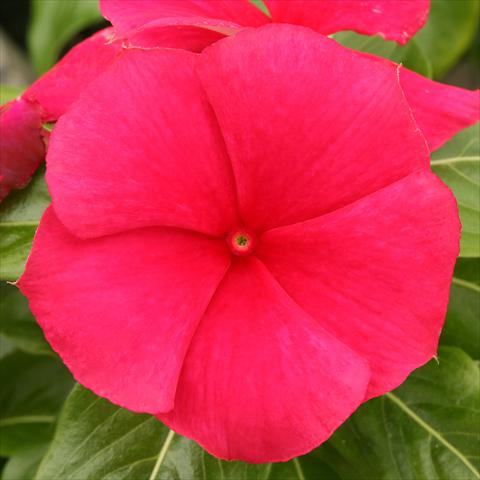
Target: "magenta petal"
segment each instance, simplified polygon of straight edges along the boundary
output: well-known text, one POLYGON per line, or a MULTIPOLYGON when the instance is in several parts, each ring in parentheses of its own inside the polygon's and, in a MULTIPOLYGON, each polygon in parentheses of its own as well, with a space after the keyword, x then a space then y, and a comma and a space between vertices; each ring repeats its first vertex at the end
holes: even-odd
POLYGON ((432 151, 439 148, 461 130, 476 123, 480 118, 480 90, 472 91, 432 81, 405 68, 400 68, 400 82, 418 125, 425 136, 432 151))
POLYGON ((264 0, 271 14, 273 22, 279 22, 304 25, 326 35, 345 30, 352 30, 362 34, 373 35, 378 34, 387 39, 403 44, 419 30, 425 22, 429 11, 430 0, 264 0))
POLYGON ((24 98, 38 102, 42 107, 45 113, 44 121, 55 121, 63 114, 78 97, 89 83, 101 73, 113 60, 121 48, 121 42, 109 43, 114 29, 109 28, 101 31, 83 41, 67 53, 64 58, 49 71, 34 83, 24 94, 24 98))
POLYGON ((93 237, 134 228, 156 225, 164 225, 187 228, 217 235, 226 233, 236 221, 235 190, 230 166, 216 120, 199 83, 194 74, 195 54, 179 50, 143 49, 127 49, 107 71, 90 84, 85 93, 59 121, 52 135, 47 158, 47 180, 57 215, 70 230, 81 237, 93 237))
POLYGON ((0 130, 1 134, 0 151, 0 201, 6 197, 11 189, 17 189, 25 186, 45 156, 45 146, 43 136, 42 120, 43 112, 38 103, 19 98, 3 106, 0 111, 0 130))
POLYGON ((222 39, 225 35, 219 32, 195 26, 185 25, 157 25, 156 22, 151 22, 144 28, 140 28, 131 33, 125 41, 129 45, 136 47, 149 48, 159 47, 168 48, 179 48, 194 52, 201 52, 204 48, 218 40, 222 39))
POLYGON ((216 43, 199 56, 198 73, 218 119, 233 165, 242 219, 252 228, 261 230, 305 220, 335 209, 428 165, 428 150, 423 137, 418 130, 399 84, 397 67, 390 62, 364 58, 340 46, 335 42, 301 26, 271 25, 252 30, 246 30, 216 43))
POLYGON ((382 394, 399 385, 412 370, 421 366, 435 355, 439 336, 444 321, 454 263, 459 251, 460 224, 454 197, 448 188, 434 175, 427 171, 415 173, 344 208, 310 221, 269 231, 262 237, 258 249, 259 256, 294 300, 319 322, 325 329, 369 361, 372 375, 367 398, 382 394))
POLYGON ((181 434, 194 439, 215 456, 226 459, 238 459, 254 463, 286 460, 307 452, 325 440, 355 409, 363 399, 369 376, 369 368, 364 360, 330 335, 294 303, 257 259, 250 257, 236 262, 223 280, 198 328, 187 355, 179 382, 173 411, 158 417, 181 434))
POLYGON ((98 394, 124 407, 137 411, 153 413, 171 410, 181 366, 193 333, 229 263, 229 256, 223 242, 171 229, 151 228, 99 239, 83 241, 69 234, 50 208, 42 219, 26 269, 18 284, 22 292, 28 297, 31 309, 53 348, 57 351, 78 381, 98 394))
POLYGON ((224 27, 257 26, 269 22, 269 18, 264 14, 248 0, 130 0, 100 0, 100 6, 103 16, 111 21, 118 35, 124 35, 152 21, 163 20, 165 25, 192 24, 213 24, 224 27))

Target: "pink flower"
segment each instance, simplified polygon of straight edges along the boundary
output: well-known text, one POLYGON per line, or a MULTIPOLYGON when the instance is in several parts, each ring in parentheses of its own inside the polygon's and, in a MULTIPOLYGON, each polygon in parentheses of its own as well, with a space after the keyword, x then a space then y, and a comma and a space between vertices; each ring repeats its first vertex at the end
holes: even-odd
POLYGON ((236 30, 248 26, 260 26, 271 22, 297 24, 309 27, 325 35, 344 30, 352 30, 369 35, 379 34, 383 37, 403 44, 424 25, 428 15, 430 0, 394 0, 323 0, 264 0, 270 15, 265 15, 249 0, 99 0, 102 14, 115 25, 118 36, 128 36, 135 35, 139 28, 161 28, 167 25, 185 26, 190 25, 217 27, 236 30))
POLYGON ((180 434, 194 439, 217 457, 255 462, 281 461, 305 453, 320 444, 364 401, 397 387, 412 370, 434 357, 445 314, 453 266, 458 252, 460 226, 453 194, 430 172, 427 146, 413 119, 399 83, 397 66, 354 53, 304 27, 270 25, 221 40, 199 55, 179 50, 125 48, 111 66, 87 87, 82 96, 59 121, 51 137, 47 161, 47 181, 54 202, 43 218, 24 274, 18 282, 48 340, 80 382, 98 394, 132 410, 152 413, 180 434))
MULTIPOLYGON (((103 15, 113 23, 117 37, 132 37, 136 45, 143 46, 148 38, 155 38, 169 25, 176 25, 180 28, 190 25, 207 25, 227 34, 244 26, 256 26, 271 22, 288 23, 306 26, 326 35, 345 30, 371 35, 378 34, 385 38, 403 44, 423 26, 428 16, 430 0, 264 0, 271 17, 264 15, 248 0, 165 0, 99 0, 103 15)), ((479 91, 471 91, 434 82, 402 67, 399 72, 401 85, 419 126, 426 138, 431 150, 437 149, 461 130, 480 120, 479 91)))
MULTIPOLYGON (((54 68, 30 87, 20 100, 27 99, 41 122, 57 120, 78 97, 88 83, 107 67, 124 45, 146 48, 158 47, 179 48, 199 52, 212 43, 247 26, 258 26, 273 22, 294 23, 310 27, 323 34, 328 34, 343 30, 352 30, 367 34, 377 34, 404 44, 424 23, 428 14, 429 0, 290 0, 270 0, 266 1, 271 17, 264 14, 248 0, 100 0, 100 6, 105 17, 111 20, 115 28, 115 36, 112 29, 103 30, 77 46, 54 68)), ((436 83, 403 68, 400 72, 401 85, 416 119, 432 150, 438 148, 459 131, 475 123, 479 118, 478 93, 436 83)), ((9 134, 29 130, 25 127, 4 127, 9 133, 0 161, 0 202, 10 189, 23 187, 44 157, 44 152, 37 149, 38 138, 45 134, 41 127, 30 137, 9 134)), ((12 121, 12 116, 2 115, 2 124, 12 121)), ((14 120, 18 123, 23 120, 17 115, 14 120)), ((30 115, 23 119, 29 125, 30 115)))

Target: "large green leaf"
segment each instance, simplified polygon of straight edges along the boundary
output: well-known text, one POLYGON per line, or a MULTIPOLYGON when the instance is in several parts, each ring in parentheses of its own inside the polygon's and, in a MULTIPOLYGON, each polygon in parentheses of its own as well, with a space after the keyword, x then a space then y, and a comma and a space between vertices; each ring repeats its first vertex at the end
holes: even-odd
POLYGON ((102 20, 98 7, 98 0, 32 0, 31 6, 32 10, 31 20, 28 33, 28 45, 31 58, 36 70, 40 74, 46 71, 57 61, 62 49, 73 36, 88 26, 99 24, 102 20))
POLYGON ((225 462, 212 457, 192 441, 175 434, 152 416, 136 414, 115 406, 78 385, 72 392, 61 415, 54 440, 36 475, 37 480, 78 480, 131 480, 177 479, 182 480, 240 480, 295 479, 336 480, 336 476, 320 459, 313 457, 276 465, 251 465, 240 462, 225 462))
POLYGON ((52 354, 52 351, 46 341, 42 331, 30 312, 26 298, 20 292, 15 286, 4 283, 0 284, 0 310, 1 314, 0 333, 12 344, 16 347, 30 353, 39 354, 52 354))
POLYGON ((433 0, 431 3, 430 14, 425 26, 414 37, 433 66, 433 74, 435 78, 440 78, 451 69, 462 55, 467 50, 475 35, 478 27, 480 4, 479 0, 433 0))
POLYGON ((456 265, 450 293, 450 298, 445 326, 443 330, 441 342, 445 345, 452 345, 460 347, 476 359, 480 359, 480 258, 470 259, 459 258, 456 265))
POLYGON ((50 202, 50 198, 45 184, 43 171, 39 171, 25 189, 11 192, 7 198, 0 205, 0 280, 7 280, 14 281, 21 275, 30 250, 32 241, 41 216, 50 202))
POLYGON ((460 349, 444 347, 440 350, 438 363, 434 360, 424 367, 414 372, 404 384, 392 393, 370 401, 359 409, 333 436, 331 440, 315 451, 315 455, 327 462, 338 473, 342 480, 371 480, 375 479, 408 480, 418 479, 439 480, 467 480, 480 478, 479 462, 480 436, 478 429, 480 422, 480 390, 478 365, 460 349))
POLYGON ((0 434, 1 438, 0 447, 0 455, 7 456, 20 454, 32 448, 42 445, 50 439, 53 434, 57 413, 73 383, 71 376, 59 360, 45 356, 34 356, 19 352, 14 352, 0 359, 0 382, 2 386, 0 393, 0 434))
POLYGON ((452 190, 457 200, 462 226, 461 248, 460 255, 466 257, 480 257, 480 122, 475 125, 462 131, 440 149, 433 153, 431 163, 432 169, 452 190))
POLYGON ((291 480, 358 480, 389 479, 411 480, 415 478, 432 480, 471 479, 480 478, 476 459, 479 391, 477 364, 458 348, 443 348, 439 356, 439 364, 435 360, 413 373, 406 383, 393 393, 367 403, 325 444, 310 454, 286 463, 270 465, 249 465, 239 462, 223 462, 211 457, 193 442, 173 433, 151 416, 135 414, 115 406, 78 385, 65 404, 54 440, 37 473, 36 479, 126 480, 133 478, 137 480, 171 479, 188 480, 240 479, 291 480))

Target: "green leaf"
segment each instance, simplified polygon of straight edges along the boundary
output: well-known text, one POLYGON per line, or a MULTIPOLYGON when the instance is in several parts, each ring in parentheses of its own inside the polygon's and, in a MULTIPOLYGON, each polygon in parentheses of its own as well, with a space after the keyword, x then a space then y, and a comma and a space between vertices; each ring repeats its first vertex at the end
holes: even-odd
POLYGON ((54 355, 45 339, 41 329, 30 312, 27 300, 15 286, 7 284, 0 284, 0 310, 2 313, 2 320, 0 323, 0 333, 14 346, 29 353, 36 354, 47 354, 54 355))
POLYGON ((434 361, 414 372, 404 384, 394 392, 365 404, 333 435, 332 439, 310 454, 286 463, 267 465, 250 465, 239 462, 223 462, 210 456, 193 442, 170 431, 152 416, 136 414, 115 406, 80 386, 75 388, 65 404, 52 445, 39 468, 36 479, 59 479, 147 480, 176 478, 205 480, 221 478, 236 480, 244 479, 287 480, 356 480, 389 479, 410 480, 414 478, 443 479, 480 479, 477 459, 480 386, 478 365, 460 349, 444 347, 440 350, 439 363, 434 361))
POLYGON ((461 247, 460 256, 465 257, 480 257, 480 122, 475 125, 462 131, 440 149, 432 153, 431 168, 452 190, 456 198, 462 225, 461 247))
POLYGON ((342 480, 361 480, 384 479, 407 480, 417 479, 440 480, 467 480, 480 478, 479 466, 480 436, 478 429, 480 422, 479 408, 480 392, 478 365, 460 349, 444 347, 440 351, 438 363, 434 360, 422 368, 415 371, 403 385, 392 393, 368 402, 357 411, 333 436, 331 440, 315 451, 315 455, 327 462, 335 470, 342 480))
POLYGON ((479 316, 480 308, 480 258, 471 259, 459 258, 456 265, 450 293, 450 298, 445 326, 442 333, 441 343, 445 345, 459 346, 475 359, 480 359, 480 320, 479 316))
POLYGON ((33 479, 40 463, 48 447, 48 444, 44 444, 27 450, 19 454, 12 456, 6 463, 2 472, 1 480, 28 480, 33 479))
POLYGON ((25 189, 11 192, 7 198, 0 205, 0 255, 2 259, 0 263, 0 280, 14 281, 22 274, 31 246, 32 240, 42 214, 51 201, 45 184, 43 171, 39 171, 25 189))
POLYGON ((67 400, 59 421, 56 433, 49 451, 40 465, 36 478, 40 480, 96 479, 109 480, 146 480, 163 479, 228 480, 295 479, 336 480, 335 474, 320 459, 304 457, 288 463, 276 465, 251 465, 240 462, 225 462, 212 457, 192 441, 173 433, 153 416, 136 414, 116 406, 80 386, 76 386, 67 400))
POLYGON ((0 359, 0 380, 2 387, 0 394, 0 405, 2 406, 0 414, 0 455, 5 456, 17 455, 27 450, 41 445, 48 441, 53 434, 57 413, 73 383, 71 376, 59 360, 43 356, 34 356, 19 352, 14 352, 0 359))
POLYGON ((433 66, 433 77, 439 78, 446 74, 456 63, 469 47, 477 31, 479 18, 480 4, 479 0, 433 0, 431 4, 429 17, 424 27, 414 37, 433 66))
POLYGON ((271 17, 270 13, 268 9, 263 0, 249 0, 250 2, 258 8, 269 17, 271 17))
MULTIPOLYGON (((96 396, 81 386, 77 386, 68 399, 60 418, 56 434, 49 451, 40 467, 36 479, 63 479, 125 479, 176 478, 202 478, 202 470, 205 469, 220 476, 223 465, 206 454, 194 443, 173 433, 153 416, 132 413, 96 396)), ((234 464, 229 465, 225 474, 227 479, 230 471, 235 471, 235 478, 244 478, 240 469, 236 468, 234 464)))
POLYGON ((392 41, 387 41, 378 36, 367 36, 347 31, 335 34, 332 36, 337 42, 346 47, 355 50, 376 55, 391 60, 396 63, 402 63, 405 67, 417 72, 427 77, 431 77, 432 73, 432 68, 428 58, 424 53, 417 41, 413 39, 405 46, 400 46, 392 41))
POLYGON ((2 335, 0 335, 0 360, 7 356, 15 351, 15 348, 13 344, 7 339, 2 335))
POLYGON ((421 43, 414 38, 405 47, 398 47, 397 59, 393 59, 398 63, 402 63, 404 67, 416 72, 431 79, 433 75, 433 67, 430 60, 423 49, 421 43))
POLYGON ((12 100, 21 95, 25 88, 26 87, 21 87, 8 85, 4 84, 0 84, 0 105, 2 105, 12 100))
POLYGON ((102 20, 98 6, 98 0, 32 0, 31 6, 32 10, 31 20, 28 33, 28 42, 29 52, 33 63, 38 73, 43 73, 55 64, 64 46, 79 32, 89 26, 99 24, 102 20))

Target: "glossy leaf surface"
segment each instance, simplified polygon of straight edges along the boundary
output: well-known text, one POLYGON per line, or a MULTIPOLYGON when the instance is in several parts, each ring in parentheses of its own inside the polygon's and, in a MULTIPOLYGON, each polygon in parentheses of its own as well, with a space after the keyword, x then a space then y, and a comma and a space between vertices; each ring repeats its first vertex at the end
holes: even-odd
POLYGON ((439 150, 433 152, 431 159, 432 170, 450 187, 456 198, 462 225, 461 247, 460 256, 465 257, 480 257, 480 123, 477 124, 459 133, 439 150))
POLYGON ((38 356, 34 357, 20 352, 14 352, 0 359, 0 380, 2 387, 0 394, 0 403, 2 407, 0 414, 0 455, 7 456, 19 454, 29 449, 42 445, 50 439, 54 431, 57 413, 73 383, 70 375, 64 366, 56 359, 38 356))
POLYGON ((0 204, 0 253, 2 260, 0 264, 0 280, 15 281, 23 271, 24 266, 29 253, 33 237, 43 212, 50 202, 50 199, 44 179, 44 172, 39 170, 25 189, 13 192, 0 204))
POLYGON ((392 393, 370 401, 358 410, 344 426, 335 433, 330 441, 314 453, 325 460, 339 475, 342 480, 360 480, 383 479, 408 480, 416 479, 441 480, 463 479, 467 480, 480 478, 478 455, 480 439, 478 431, 480 390, 478 364, 457 348, 442 348, 439 353, 438 364, 435 359, 422 368, 415 371, 403 385, 392 393))

